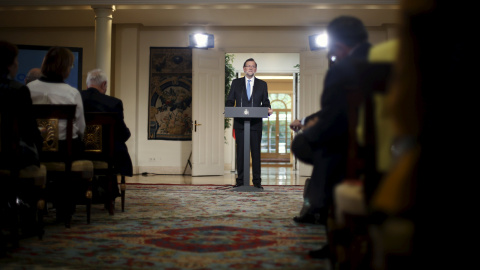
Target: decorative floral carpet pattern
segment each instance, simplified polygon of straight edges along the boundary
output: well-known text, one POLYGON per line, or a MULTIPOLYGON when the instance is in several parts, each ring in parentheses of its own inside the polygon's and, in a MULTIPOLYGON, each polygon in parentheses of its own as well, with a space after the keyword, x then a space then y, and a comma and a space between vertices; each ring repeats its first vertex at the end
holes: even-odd
POLYGON ((295 224, 291 219, 299 212, 302 202, 303 186, 266 186, 264 192, 246 193, 233 192, 220 186, 156 185, 127 185, 126 212, 116 212, 114 216, 109 216, 101 205, 93 205, 92 210, 92 224, 86 224, 85 208, 79 205, 71 229, 66 229, 60 224, 48 223, 44 240, 32 238, 22 240, 20 248, 8 254, 7 258, 0 259, 0 269, 197 269, 328 269, 327 261, 310 259, 307 254, 309 250, 316 249, 325 243, 325 230, 324 226, 295 224))

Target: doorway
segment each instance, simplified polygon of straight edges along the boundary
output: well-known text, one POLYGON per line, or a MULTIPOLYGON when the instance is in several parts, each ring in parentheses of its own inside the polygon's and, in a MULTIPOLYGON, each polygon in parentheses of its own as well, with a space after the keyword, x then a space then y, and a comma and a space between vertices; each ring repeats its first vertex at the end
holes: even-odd
MULTIPOLYGON (((269 75, 268 78, 264 78, 268 85, 269 89, 269 97, 271 106, 273 113, 268 118, 263 121, 261 148, 261 157, 262 165, 271 166, 292 166, 292 158, 290 150, 293 136, 289 126, 293 119, 294 83, 294 75, 269 75)), ((261 74, 256 77, 262 78, 261 74)))
MULTIPOLYGON (((293 137, 293 131, 289 128, 290 124, 293 120, 294 110, 294 89, 297 84, 294 78, 299 77, 294 74, 268 74, 256 73, 255 77, 267 82, 269 95, 270 105, 273 112, 267 119, 263 119, 261 147, 261 160, 262 166, 279 167, 290 167, 293 163, 293 157, 290 150, 293 137)), ((239 75, 244 76, 244 72, 239 75)))

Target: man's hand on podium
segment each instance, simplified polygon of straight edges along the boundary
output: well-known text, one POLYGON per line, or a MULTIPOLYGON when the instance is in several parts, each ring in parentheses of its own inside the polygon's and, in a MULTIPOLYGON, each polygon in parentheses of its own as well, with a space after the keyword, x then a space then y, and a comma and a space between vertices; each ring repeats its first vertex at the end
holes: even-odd
POLYGON ((270 108, 268 108, 268 116, 270 116, 273 112, 274 111, 270 108))

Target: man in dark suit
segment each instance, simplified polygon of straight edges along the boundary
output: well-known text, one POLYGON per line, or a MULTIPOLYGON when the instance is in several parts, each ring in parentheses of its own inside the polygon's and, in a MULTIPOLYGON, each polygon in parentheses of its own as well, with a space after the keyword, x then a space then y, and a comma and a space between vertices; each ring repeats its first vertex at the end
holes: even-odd
MULTIPOLYGON (((348 113, 347 94, 352 91, 359 91, 358 87, 359 81, 357 67, 357 63, 366 61, 371 46, 368 42, 368 34, 363 24, 359 19, 348 16, 341 16, 331 21, 327 27, 329 55, 335 58, 335 63, 327 72, 324 82, 324 88, 321 99, 321 111, 313 114, 302 133, 297 135, 292 143, 292 152, 297 156, 301 156, 304 160, 313 162, 313 171, 308 187, 305 192, 304 205, 305 211, 299 216, 294 218, 294 221, 302 223, 316 223, 325 224, 329 207, 333 204, 333 187, 344 178, 346 173, 348 142, 348 113)), ((326 244, 321 249, 310 252, 310 256, 316 258, 328 258, 330 249, 326 244)))
POLYGON ((0 40, 0 129, 1 133, 0 136, 2 145, 0 145, 0 166, 9 170, 19 170, 27 166, 34 165, 39 166, 38 149, 41 149, 43 142, 33 111, 31 95, 28 87, 14 80, 18 70, 18 50, 17 46, 9 42, 0 40))
MULTIPOLYGON (((254 75, 257 70, 257 64, 254 59, 250 58, 244 62, 243 69, 246 77, 236 79, 232 81, 231 88, 225 106, 230 107, 236 106, 237 107, 269 107, 268 112, 269 116, 273 112, 270 106, 270 102, 268 96, 268 88, 266 82, 255 77, 254 75)), ((252 181, 255 187, 264 189, 261 185, 260 168, 260 149, 262 133, 262 124, 263 122, 261 118, 251 119, 250 140, 250 145, 252 161, 252 171, 253 177, 252 181)), ((234 125, 236 141, 237 165, 238 175, 234 187, 243 186, 244 174, 244 119, 236 119, 234 121, 234 125)), ((251 179, 245 179, 246 182, 251 179)))
MULTIPOLYGON (((124 122, 123 105, 122 101, 117 98, 105 95, 107 88, 107 84, 108 80, 106 75, 101 69, 95 69, 88 73, 86 82, 88 89, 81 91, 82 98, 85 112, 116 112, 118 116, 115 127, 115 143, 114 141, 115 151, 114 168, 118 174, 126 176, 132 176, 133 170, 132 162, 125 142, 130 138, 131 134, 129 129, 124 122)), ((116 193, 118 194, 118 186, 114 185, 117 189, 116 193)))
MULTIPOLYGON (((335 19, 327 25, 327 32, 329 39, 329 54, 335 57, 335 63, 327 72, 324 82, 324 88, 321 100, 321 110, 311 116, 303 133, 299 134, 292 143, 292 152, 301 159, 314 165, 311 180, 305 193, 304 212, 299 216, 295 217, 294 221, 302 223, 325 223, 328 209, 331 205, 333 200, 333 187, 345 177, 346 170, 348 139, 348 116, 347 95, 349 91, 358 90, 358 74, 356 68, 356 62, 366 61, 371 45, 367 42, 368 34, 362 22, 354 17, 343 16, 335 19)), ((292 129, 299 129, 293 125, 292 129)))

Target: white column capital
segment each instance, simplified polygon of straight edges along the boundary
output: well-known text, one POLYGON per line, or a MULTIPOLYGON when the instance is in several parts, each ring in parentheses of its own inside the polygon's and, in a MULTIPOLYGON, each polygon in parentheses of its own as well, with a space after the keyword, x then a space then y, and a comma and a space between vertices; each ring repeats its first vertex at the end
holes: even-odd
POLYGON ((91 6, 95 13, 96 18, 107 18, 112 19, 113 17, 113 13, 115 10, 115 5, 93 5, 91 6))

